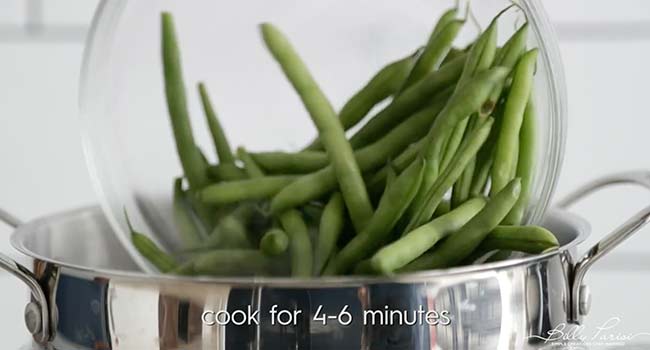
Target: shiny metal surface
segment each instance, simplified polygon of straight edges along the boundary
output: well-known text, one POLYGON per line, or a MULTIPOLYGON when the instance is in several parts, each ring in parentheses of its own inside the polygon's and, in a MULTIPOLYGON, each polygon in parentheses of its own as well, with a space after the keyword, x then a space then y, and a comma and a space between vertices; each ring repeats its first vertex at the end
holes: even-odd
MULTIPOLYGON (((589 301, 582 298, 589 298, 589 294, 583 284, 584 277, 593 264, 630 237, 650 221, 650 206, 647 206, 633 216, 596 244, 576 263, 573 274, 572 289, 572 305, 570 315, 570 322, 579 323, 588 308, 589 301)), ((615 184, 635 184, 650 190, 650 171, 632 171, 606 176, 587 183, 571 193, 564 199, 558 203, 558 207, 566 209, 587 196, 597 191, 615 184)))
MULTIPOLYGON (((37 279, 31 271, 0 252, 0 267, 12 274, 20 280, 30 289, 32 299, 25 311, 25 315, 28 328, 35 339, 41 342, 47 342, 50 338, 50 326, 48 301, 37 279), (32 326, 32 322, 41 324, 32 326)), ((21 225, 21 221, 4 210, 0 209, 0 220, 10 226, 15 228, 21 225)))
POLYGON ((50 346, 55 349, 215 349, 430 349, 434 344, 444 349, 535 349, 542 345, 534 336, 543 335, 558 324, 567 320, 569 281, 567 277, 575 255, 575 248, 587 232, 587 224, 565 213, 553 212, 546 225, 558 235, 564 246, 561 250, 541 256, 476 266, 402 276, 393 279, 360 277, 311 280, 275 279, 195 279, 145 275, 137 272, 96 207, 47 218, 22 226, 12 238, 12 243, 20 250, 36 257, 35 272, 48 297, 51 312, 57 316, 52 323, 53 335, 50 346), (446 312, 451 324, 429 325, 421 321, 411 326, 377 320, 375 324, 364 324, 363 317, 366 310, 387 310, 393 311, 416 310, 446 312), (201 320, 204 312, 246 310, 249 305, 260 312, 260 325, 209 325, 201 320), (270 313, 274 304, 280 310, 303 312, 289 325, 271 324, 270 313), (336 317, 325 324, 314 318, 319 307, 321 312, 336 317), (346 308, 353 321, 348 325, 342 309, 346 308))
MULTIPOLYGON (((35 259, 33 279, 45 299, 43 310, 51 315, 42 319, 50 329, 50 339, 34 338, 51 349, 226 349, 230 350, 249 349, 412 349, 534 349, 547 348, 543 340, 550 330, 561 324, 579 321, 579 314, 588 312, 588 293, 581 280, 591 264, 646 221, 639 215, 600 243, 597 251, 592 250, 580 261, 575 249, 589 231, 588 224, 564 211, 551 210, 544 225, 558 236, 561 248, 545 254, 494 263, 388 277, 346 277, 311 279, 269 278, 190 278, 171 276, 154 276, 141 273, 117 240, 98 208, 87 208, 43 218, 20 226, 12 237, 13 247, 35 259), (216 325, 214 316, 227 313, 235 318, 228 324, 216 325), (244 321, 245 315, 258 311, 258 324, 244 321), (279 324, 278 313, 295 317, 284 317, 288 324, 279 324), (431 322, 416 317, 428 313, 431 322)), ((2 267, 13 269, 12 265, 5 262, 2 267)), ((561 202, 568 206, 573 200, 561 202)))

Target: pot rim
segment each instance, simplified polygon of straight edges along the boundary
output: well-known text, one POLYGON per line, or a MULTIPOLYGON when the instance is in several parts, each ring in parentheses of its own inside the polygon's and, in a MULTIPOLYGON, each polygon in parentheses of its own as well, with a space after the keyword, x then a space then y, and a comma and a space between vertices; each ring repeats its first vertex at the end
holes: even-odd
POLYGON ((273 277, 226 277, 159 275, 153 275, 142 272, 89 267, 66 262, 56 258, 44 256, 34 252, 24 244, 24 239, 27 233, 52 221, 66 217, 72 217, 94 210, 98 210, 98 206, 90 206, 66 211, 41 217, 21 225, 12 233, 10 241, 14 249, 31 258, 61 267, 69 269, 73 272, 112 279, 118 278, 124 280, 143 282, 176 283, 180 282, 189 283, 272 286, 277 287, 340 287, 346 285, 362 285, 388 283, 411 283, 424 282, 443 277, 447 278, 480 273, 497 273, 508 269, 540 263, 553 258, 557 255, 569 251, 585 241, 590 232, 590 224, 578 216, 561 209, 551 208, 546 215, 551 215, 576 228, 577 235, 574 239, 554 250, 541 254, 476 265, 465 266, 406 273, 389 276, 334 276, 311 278, 273 277))

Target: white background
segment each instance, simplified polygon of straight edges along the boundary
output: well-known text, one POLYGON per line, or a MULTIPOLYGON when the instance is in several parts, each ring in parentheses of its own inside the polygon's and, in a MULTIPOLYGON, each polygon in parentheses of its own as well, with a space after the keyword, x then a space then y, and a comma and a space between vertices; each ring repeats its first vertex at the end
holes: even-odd
MULTIPOLYGON (((62 0, 45 2, 43 11, 47 32, 39 36, 28 36, 22 29, 27 17, 24 0, 1 0, 0 12, 0 206, 25 219, 97 202, 86 171, 80 143, 77 110, 77 85, 83 49, 83 37, 97 2, 88 0, 62 0)), ((544 0, 545 5, 559 33, 569 92, 569 134, 565 162, 556 198, 589 179, 608 173, 631 169, 650 169, 650 115, 648 111, 650 70, 650 2, 642 0, 613 1, 609 0, 544 0)), ((613 316, 622 317, 621 330, 627 332, 650 331, 646 316, 650 311, 650 229, 645 229, 595 268, 588 278, 594 294, 594 306, 589 322, 594 326, 613 316)), ((635 211, 646 205, 650 196, 640 189, 623 187, 595 196, 592 201, 577 208, 577 212, 589 219, 594 229, 593 237, 599 237, 635 211)), ((0 271, 0 334, 3 349, 16 349, 28 339, 22 324, 22 309, 27 296, 23 286, 0 271)), ((7 244, 9 229, 0 227, 0 251, 18 257, 7 244)))

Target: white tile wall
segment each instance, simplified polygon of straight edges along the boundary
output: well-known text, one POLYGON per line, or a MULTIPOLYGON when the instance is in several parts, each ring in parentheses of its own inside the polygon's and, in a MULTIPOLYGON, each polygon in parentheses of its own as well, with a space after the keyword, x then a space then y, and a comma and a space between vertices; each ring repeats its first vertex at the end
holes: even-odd
MULTIPOLYGON (((544 4, 558 27, 568 84, 569 98, 569 136, 564 167, 558 191, 560 195, 593 177, 619 170, 641 168, 650 169, 650 157, 646 150, 650 149, 650 115, 647 109, 650 53, 650 3, 644 0, 572 0, 545 0, 544 4), (617 41, 626 30, 634 30, 635 40, 617 41), (580 25, 585 20, 591 27, 580 25)), ((0 199, 0 206, 9 208, 17 215, 26 219, 67 208, 94 202, 95 197, 88 180, 78 135, 76 104, 77 83, 82 51, 82 42, 52 44, 42 43, 0 43, 0 199)), ((650 305, 644 302, 649 287, 648 280, 650 229, 645 229, 641 234, 623 245, 624 253, 603 263, 590 278, 596 300, 592 325, 619 313, 626 322, 644 324, 643 311, 650 311, 650 305), (622 273, 611 269, 626 268, 635 263, 645 265, 646 270, 622 273)), ((646 204, 650 196, 639 189, 624 187, 594 197, 593 201, 577 207, 577 211, 588 218, 594 226, 594 238, 617 225, 619 221, 646 204)), ((4 311, 0 321, 0 335, 3 339, 3 348, 12 349, 24 342, 22 321, 22 303, 17 301, 25 297, 25 291, 5 275, 0 273, 0 309, 4 311)), ((44 17, 47 24, 87 25, 97 1, 83 0, 44 1, 44 17)), ((24 22, 24 0, 1 0, 0 5, 0 27, 24 22)), ((0 239, 0 251, 11 251, 4 239, 0 239)), ((0 238, 10 233, 8 229, 0 228, 0 238)))

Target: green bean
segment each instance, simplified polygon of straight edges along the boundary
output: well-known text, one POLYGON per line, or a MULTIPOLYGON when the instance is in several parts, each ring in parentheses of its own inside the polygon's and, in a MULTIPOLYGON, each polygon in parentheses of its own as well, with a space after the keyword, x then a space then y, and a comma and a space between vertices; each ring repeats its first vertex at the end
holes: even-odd
MULTIPOLYGON (((468 82, 461 88, 455 91, 443 109, 435 120, 426 137, 429 141, 422 153, 427 161, 427 169, 425 169, 425 179, 422 193, 431 187, 432 182, 438 177, 441 154, 441 150, 447 136, 459 121, 477 111, 483 103, 496 84, 504 79, 508 73, 508 69, 496 68, 480 73, 468 82)), ((416 198, 415 204, 422 204, 423 198, 416 198)))
POLYGON ((272 228, 264 234, 260 242, 260 248, 263 253, 269 256, 275 256, 280 255, 286 251, 289 245, 289 238, 287 234, 282 230, 278 228, 272 228))
MULTIPOLYGON (((391 63, 383 68, 360 90, 345 103, 339 113, 339 118, 344 129, 348 130, 360 122, 370 111, 375 106, 382 101, 398 92, 403 85, 416 60, 417 54, 412 54, 407 57, 391 63)), ((306 148, 309 150, 319 150, 323 147, 317 139, 306 148)))
POLYGON ((487 203, 484 208, 459 230, 451 235, 446 239, 434 250, 421 256, 401 269, 399 271, 413 271, 427 269, 434 269, 454 266, 462 261, 472 253, 480 244, 489 233, 500 223, 510 210, 515 203, 519 195, 521 188, 521 183, 520 179, 514 179, 499 192, 492 197, 487 203))
POLYGON ((329 164, 328 158, 326 152, 316 151, 302 151, 297 153, 277 152, 262 152, 250 154, 253 159, 258 164, 268 173, 273 174, 304 174, 316 171, 325 167, 329 164))
MULTIPOLYGON (((473 78, 478 74, 490 68, 494 61, 497 45, 497 26, 495 18, 490 25, 480 36, 472 46, 468 54, 468 58, 463 69, 463 72, 456 87, 458 89, 473 78)), ((462 139, 468 124, 468 119, 464 119, 457 122, 446 143, 446 147, 441 157, 439 167, 440 170, 445 169, 451 159, 454 155, 462 139)))
POLYGON ((457 86, 459 88, 478 74, 490 68, 491 67, 495 57, 497 48, 497 23, 495 18, 490 24, 487 29, 483 32, 472 46, 470 50, 457 86))
MULTIPOLYGON (((411 144, 391 162, 391 166, 396 172, 400 172, 407 168, 416 158, 421 148, 425 143, 426 140, 422 139, 421 140, 411 144)), ((388 172, 388 167, 384 167, 368 178, 367 187, 369 188, 369 192, 376 193, 384 189, 387 178, 388 172)))
POLYGON ((149 262, 161 272, 165 273, 170 271, 179 266, 175 259, 160 248, 148 236, 136 231, 132 225, 126 210, 124 212, 127 225, 131 235, 131 239, 134 246, 142 256, 146 258, 149 262))
POLYGON ((180 269, 172 272, 179 274, 202 275, 237 276, 258 276, 271 275, 283 269, 272 259, 266 256, 258 250, 246 249, 230 249, 226 250, 216 250, 199 254, 186 264, 180 269))
POLYGON ((428 191, 422 196, 423 200, 421 204, 416 201, 411 209, 412 216, 403 233, 406 233, 428 221, 432 216, 446 193, 461 175, 466 166, 475 155, 488 136, 493 123, 493 119, 489 117, 477 127, 465 141, 450 164, 438 178, 434 182, 428 191))
POLYGON ((208 160, 201 148, 197 145, 196 148, 202 162, 203 163, 202 166, 207 169, 210 165, 208 160))
POLYGON ((291 274, 295 277, 309 277, 312 275, 313 263, 313 256, 312 247, 307 227, 304 222, 300 213, 296 210, 290 210, 283 213, 280 217, 280 221, 285 231, 290 238, 290 242, 289 246, 291 254, 291 274))
POLYGON ((355 275, 360 275, 371 276, 376 275, 379 273, 373 267, 370 260, 366 259, 367 260, 363 260, 354 266, 353 273, 355 275))
POLYGON ((251 179, 264 177, 264 173, 255 160, 251 156, 242 146, 237 149, 237 155, 239 159, 244 163, 244 169, 247 175, 251 179))
POLYGON ((206 119, 206 122, 209 128, 212 138, 216 153, 217 153, 220 164, 233 164, 235 160, 231 148, 211 102, 206 87, 204 83, 199 83, 198 88, 206 119))
MULTIPOLYGON (((518 31, 513 34, 503 47, 499 54, 495 59, 495 64, 499 66, 511 68, 512 69, 525 51, 528 37, 528 25, 526 22, 518 31)), ((494 108, 503 90, 503 84, 499 86, 497 86, 484 106, 481 110, 481 115, 489 115, 494 108)))
POLYGON ((485 143, 477 155, 474 174, 470 191, 472 196, 476 196, 484 194, 488 184, 488 180, 493 162, 494 158, 494 152, 503 120, 504 101, 500 100, 492 114, 495 119, 495 123, 492 129, 492 131, 485 143))
POLYGON ((496 226, 482 242, 477 249, 478 250, 489 252, 495 250, 508 250, 522 252, 532 254, 538 254, 551 248, 558 247, 559 243, 556 237, 550 232, 544 228, 537 226, 496 226))
POLYGON ((205 240, 199 245, 189 248, 190 251, 202 250, 220 248, 218 249, 233 248, 242 248, 246 249, 252 247, 248 234, 248 230, 245 223, 249 221, 254 215, 256 211, 254 205, 247 203, 236 208, 230 213, 221 218, 205 240))
POLYGON ((424 161, 420 160, 414 162, 403 172, 383 195, 376 211, 366 229, 357 235, 335 256, 329 261, 324 272, 325 276, 344 273, 351 269, 355 264, 372 254, 385 240, 410 204, 418 190, 422 181, 424 161))
POLYGON ((463 20, 453 20, 445 25, 437 33, 432 36, 421 55, 417 60, 406 80, 402 89, 406 89, 422 79, 425 76, 440 66, 443 60, 451 48, 453 42, 464 24, 463 20))
MULTIPOLYGON (((407 119, 377 141, 353 152, 360 169, 365 172, 380 165, 379 162, 383 162, 396 155, 405 148, 410 140, 422 138, 435 117, 444 105, 451 92, 453 87, 449 87, 442 92, 428 106, 407 119)), ((299 174, 311 168, 322 169, 327 165, 327 156, 324 152, 312 151, 304 151, 296 153, 275 152, 263 153, 253 153, 252 156, 266 169, 270 169, 278 173, 293 173, 296 169, 299 174), (300 165, 302 161, 306 162, 300 165)), ((404 155, 398 155, 396 166, 401 170, 405 169, 418 153, 413 150, 404 155)), ((382 184, 385 179, 385 173, 378 179, 382 184)))
POLYGON ((517 148, 520 130, 523 119, 524 112, 531 93, 538 50, 534 49, 524 54, 517 65, 513 74, 513 81, 505 106, 502 124, 498 139, 496 145, 491 173, 491 194, 500 191, 511 178, 512 171, 515 166, 513 149, 517 148))
POLYGON ((461 56, 466 54, 466 51, 462 49, 458 48, 452 47, 449 52, 443 60, 441 64, 441 66, 443 66, 447 64, 453 60, 461 56))
MULTIPOLYGON (((410 144, 411 140, 418 139, 424 135, 442 107, 447 93, 443 93, 432 102, 430 106, 420 111, 390 131, 381 139, 355 152, 357 162, 361 170, 365 172, 382 166, 390 159, 397 155, 410 144)), ((272 213, 280 213, 287 209, 295 207, 322 196, 333 190, 336 186, 336 179, 332 167, 328 166, 316 172, 300 177, 282 190, 272 199, 270 208, 272 213)))
POLYGON ((193 214, 192 208, 187 201, 186 194, 183 190, 182 185, 182 178, 177 178, 174 183, 173 210, 174 220, 182 242, 185 247, 190 247, 198 244, 204 239, 205 235, 193 214))
POLYGON ((320 222, 318 236, 315 249, 315 259, 314 266, 316 275, 320 275, 328 259, 331 257, 337 242, 343 230, 344 224, 344 204, 341 195, 337 191, 330 199, 324 209, 320 222))
MULTIPOLYGON (((464 202, 470 197, 470 188, 476 164, 476 158, 474 155, 463 171, 457 182, 453 185, 451 201, 451 204, 453 208, 457 207, 464 202)), ((469 118, 469 122, 464 136, 468 137, 475 128, 477 128, 478 118, 479 118, 478 114, 474 114, 469 118)))
POLYGON ((532 99, 530 99, 525 110, 519 137, 519 150, 516 176, 522 178, 522 191, 519 199, 511 211, 506 217, 504 221, 505 224, 517 225, 521 223, 523 218, 526 207, 531 194, 531 188, 534 175, 535 163, 536 124, 535 108, 532 99))
POLYGON ((398 175, 398 171, 396 167, 394 166, 393 166, 392 162, 389 162, 388 167, 385 186, 385 190, 395 181, 398 175))
POLYGON ((430 42, 436 38, 443 30, 449 23, 453 22, 457 18, 458 14, 458 8, 451 8, 444 12, 439 19, 436 24, 428 40, 430 42))
POLYGON ((465 259, 462 265, 468 265, 473 263, 492 252, 497 252, 488 257, 485 262, 501 261, 509 258, 513 251, 521 252, 531 254, 540 254, 558 247, 559 243, 553 234, 541 227, 535 226, 497 226, 475 250, 470 256, 465 259))
POLYGON ((267 23, 262 25, 262 33, 267 46, 300 96, 319 132, 319 138, 326 150, 354 226, 359 231, 363 229, 372 216, 373 210, 359 167, 354 158, 352 147, 348 142, 344 131, 333 108, 316 83, 307 68, 286 38, 278 29, 267 23))
POLYGON ((211 166, 207 169, 207 173, 210 179, 214 181, 233 181, 246 179, 248 177, 245 171, 234 164, 230 163, 225 163, 211 166))
POLYGON ((485 205, 485 199, 477 198, 468 201, 446 214, 424 225, 420 226, 399 239, 379 250, 370 260, 373 269, 382 273, 388 274, 404 266, 424 253, 449 234, 458 230, 480 211, 485 205))
POLYGON ((266 176, 268 177, 254 178, 234 181, 222 182, 210 185, 204 188, 197 193, 198 200, 203 203, 213 205, 221 205, 237 203, 243 201, 269 198, 273 196, 295 180, 295 177, 289 176, 266 176))
POLYGON ((451 211, 451 201, 449 200, 445 200, 443 199, 437 207, 435 212, 434 213, 433 217, 439 217, 448 213, 451 211))
POLYGON ((444 147, 443 154, 441 161, 440 169, 444 169, 448 166, 455 154, 458 148, 463 140, 463 137, 466 132, 466 127, 469 122, 469 118, 464 118, 455 126, 444 147))
POLYGON ((483 163, 479 166, 479 160, 480 152, 476 160, 473 179, 472 180, 472 184, 470 190, 470 196, 475 197, 480 195, 484 193, 487 185, 487 181, 490 172, 493 159, 494 158, 490 157, 483 163))
POLYGON ((409 88, 404 91, 397 97, 385 108, 374 116, 350 138, 350 144, 356 149, 363 147, 374 142, 379 139, 394 127, 426 105, 430 103, 431 98, 435 96, 448 87, 454 85, 461 73, 465 62, 466 54, 450 62, 436 71, 431 73, 421 80, 409 88))
POLYGON ((186 178, 191 189, 198 189, 207 184, 208 180, 205 167, 200 155, 197 151, 196 145, 192 131, 186 99, 179 49, 172 14, 163 12, 161 20, 162 24, 162 46, 161 44, 164 72, 165 90, 170 119, 176 143, 177 152, 186 178))
POLYGON ((475 169, 475 156, 469 162, 463 171, 457 182, 453 185, 452 192, 451 204, 453 208, 457 207, 464 202, 470 197, 470 187, 472 179, 473 174, 475 169))

